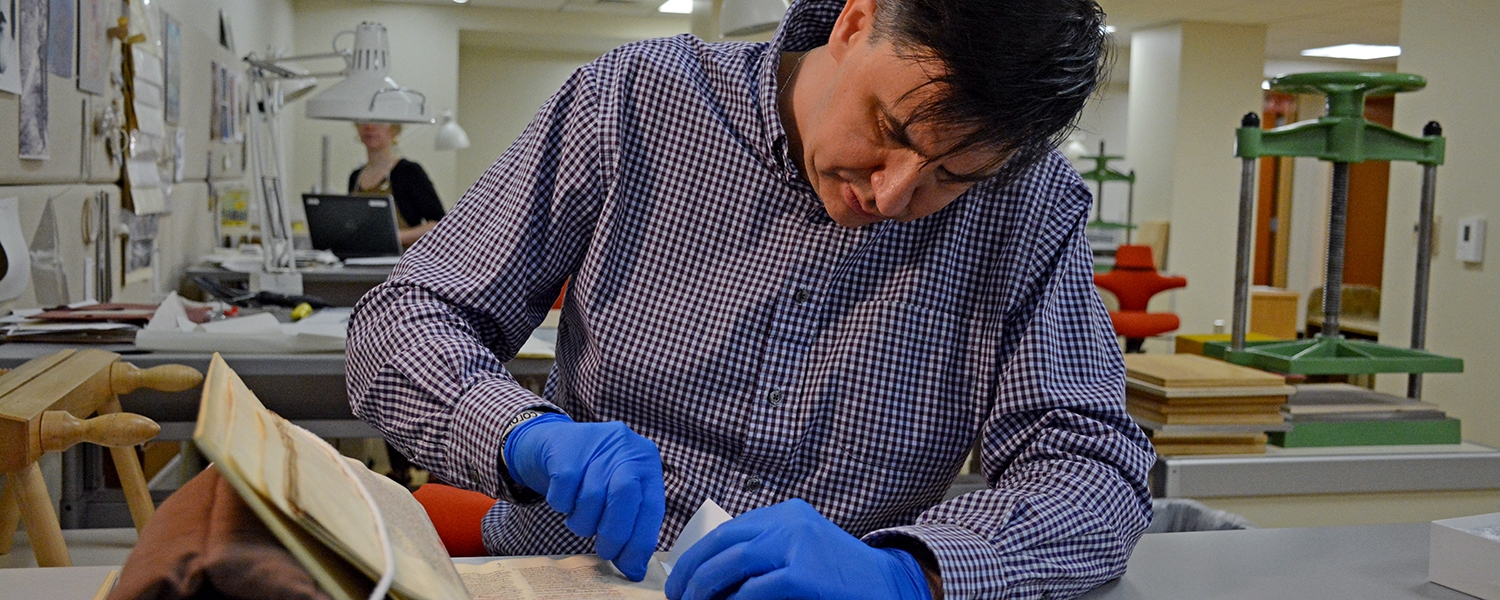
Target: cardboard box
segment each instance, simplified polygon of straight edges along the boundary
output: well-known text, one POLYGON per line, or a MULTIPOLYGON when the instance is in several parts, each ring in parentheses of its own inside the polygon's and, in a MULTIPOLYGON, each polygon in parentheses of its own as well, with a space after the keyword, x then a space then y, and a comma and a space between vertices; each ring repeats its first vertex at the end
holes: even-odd
POLYGON ((1429 566, 1429 580, 1449 588, 1486 600, 1500 600, 1500 512, 1482 515, 1440 520, 1431 522, 1429 566))
POLYGON ((1256 286, 1251 289, 1250 311, 1248 327, 1248 331, 1279 339, 1296 339, 1298 330, 1299 296, 1295 291, 1260 286, 1256 286))

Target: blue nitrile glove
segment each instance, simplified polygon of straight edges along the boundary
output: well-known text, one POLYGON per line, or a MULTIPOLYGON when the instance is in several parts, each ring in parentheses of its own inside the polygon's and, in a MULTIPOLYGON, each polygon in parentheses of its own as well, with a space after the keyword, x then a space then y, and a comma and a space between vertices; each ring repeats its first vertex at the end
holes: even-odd
POLYGON ((642 580, 657 542, 664 517, 665 503, 661 458, 656 445, 620 422, 596 423, 577 423, 562 414, 546 414, 524 422, 513 429, 503 445, 505 463, 515 481, 545 495, 549 506, 567 516, 566 523, 571 532, 582 537, 594 536, 597 555, 613 562, 622 573, 635 582, 642 580))
POLYGON ((732 595, 736 600, 799 598, 882 600, 930 600, 931 596, 923 571, 914 556, 902 550, 871 547, 826 519, 805 501, 796 499, 747 512, 717 527, 685 552, 673 568, 664 589, 670 600, 705 600, 732 595))

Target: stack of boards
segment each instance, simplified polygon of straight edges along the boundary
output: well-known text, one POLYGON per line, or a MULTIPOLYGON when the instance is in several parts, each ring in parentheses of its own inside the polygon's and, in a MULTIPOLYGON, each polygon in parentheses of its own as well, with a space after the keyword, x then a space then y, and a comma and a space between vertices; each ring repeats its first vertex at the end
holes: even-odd
POLYGON ((1369 445, 1457 444, 1461 442, 1460 420, 1447 416, 1437 405, 1346 384, 1345 383, 1298 384, 1287 408, 1292 431, 1271 433, 1271 443, 1287 448, 1369 445))
POLYGON ((1289 430, 1281 411, 1295 389, 1287 384, 1282 376, 1193 354, 1154 355, 1126 354, 1125 361, 1127 382, 1126 399, 1127 411, 1149 435, 1158 455, 1229 454, 1264 454, 1268 439, 1267 432, 1289 430))

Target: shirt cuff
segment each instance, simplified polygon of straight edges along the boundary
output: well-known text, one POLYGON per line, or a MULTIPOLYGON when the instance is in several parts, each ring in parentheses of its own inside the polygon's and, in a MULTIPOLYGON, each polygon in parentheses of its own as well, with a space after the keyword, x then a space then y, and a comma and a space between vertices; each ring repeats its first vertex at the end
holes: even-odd
POLYGON ((1003 597, 1011 597, 1014 592, 1001 577, 1002 557, 988 539, 960 526, 945 524, 922 524, 878 530, 864 536, 863 541, 872 546, 897 548, 909 551, 915 546, 926 548, 935 560, 944 598, 1003 597))
POLYGON ((562 410, 511 381, 503 379, 493 379, 481 383, 468 390, 455 408, 450 439, 450 461, 457 471, 468 476, 471 488, 501 500, 514 503, 536 502, 536 493, 521 486, 502 473, 501 438, 509 421, 521 411, 530 410, 564 413, 562 410))

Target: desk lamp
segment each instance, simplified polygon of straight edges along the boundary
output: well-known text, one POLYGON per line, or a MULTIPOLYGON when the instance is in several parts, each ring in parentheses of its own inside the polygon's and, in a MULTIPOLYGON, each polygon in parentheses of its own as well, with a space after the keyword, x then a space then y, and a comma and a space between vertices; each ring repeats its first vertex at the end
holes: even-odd
POLYGON ((301 278, 295 266, 290 217, 285 196, 283 153, 284 138, 280 128, 280 112, 285 105, 311 90, 306 80, 336 76, 344 78, 308 99, 305 113, 308 118, 362 122, 405 123, 432 123, 424 94, 396 83, 389 75, 389 47, 386 28, 380 23, 363 22, 354 31, 342 31, 333 38, 333 52, 309 55, 258 57, 253 53, 245 58, 252 85, 252 105, 259 117, 250 129, 249 139, 261 205, 263 272, 250 274, 251 291, 271 291, 289 294, 302 294, 301 278), (344 68, 335 72, 308 73, 291 65, 292 61, 339 58, 345 62, 344 68), (339 39, 346 35, 354 36, 352 48, 339 48, 339 39))

